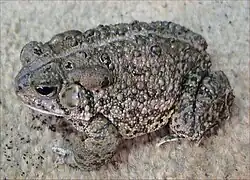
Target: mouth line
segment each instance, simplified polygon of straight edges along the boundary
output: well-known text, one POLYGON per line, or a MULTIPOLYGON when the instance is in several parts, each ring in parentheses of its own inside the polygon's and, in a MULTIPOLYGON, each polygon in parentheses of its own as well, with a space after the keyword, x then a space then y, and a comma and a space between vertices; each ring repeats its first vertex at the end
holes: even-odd
POLYGON ((41 113, 51 115, 63 117, 65 115, 55 113, 53 112, 49 112, 45 110, 42 110, 37 108, 24 103, 25 105, 26 106, 33 110, 37 111, 41 113))

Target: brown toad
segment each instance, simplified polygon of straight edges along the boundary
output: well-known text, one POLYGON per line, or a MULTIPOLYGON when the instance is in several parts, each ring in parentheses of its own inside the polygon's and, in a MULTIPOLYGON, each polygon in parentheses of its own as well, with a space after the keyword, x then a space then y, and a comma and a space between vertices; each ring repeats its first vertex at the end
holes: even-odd
MULTIPOLYGON (((15 82, 16 93, 24 104, 36 111, 47 114, 57 119, 59 124, 65 124, 61 130, 64 134, 67 129, 74 158, 78 166, 85 170, 97 169, 107 162, 114 155, 121 140, 135 137, 155 131, 164 126, 168 126, 172 133, 168 136, 173 136, 199 142, 212 127, 219 125, 221 121, 229 119, 234 96, 228 80, 222 71, 210 71, 211 63, 210 58, 206 51, 207 44, 204 38, 188 29, 172 22, 160 21, 148 23, 135 21, 131 23, 123 23, 112 25, 100 25, 95 28, 83 32, 72 30, 55 35, 49 42, 43 43, 33 41, 25 45, 21 52, 20 57, 23 67, 16 77, 15 82)), ((164 137, 162 142, 167 141, 164 137)))

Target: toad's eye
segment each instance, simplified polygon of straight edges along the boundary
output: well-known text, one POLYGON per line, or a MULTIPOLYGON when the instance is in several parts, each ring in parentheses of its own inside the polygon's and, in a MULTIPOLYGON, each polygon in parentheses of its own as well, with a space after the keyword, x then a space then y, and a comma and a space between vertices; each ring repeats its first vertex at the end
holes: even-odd
POLYGON ((40 94, 44 96, 53 96, 57 91, 57 87, 55 86, 38 86, 40 87, 36 87, 35 90, 40 94))

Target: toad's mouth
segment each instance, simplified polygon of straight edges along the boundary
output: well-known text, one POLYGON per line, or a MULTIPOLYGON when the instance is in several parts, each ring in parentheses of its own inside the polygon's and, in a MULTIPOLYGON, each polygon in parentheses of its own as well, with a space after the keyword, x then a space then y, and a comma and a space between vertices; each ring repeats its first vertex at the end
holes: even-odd
POLYGON ((33 106, 28 105, 30 104, 25 104, 24 102, 25 106, 26 106, 33 110, 34 110, 41 113, 51 115, 63 117, 64 115, 64 113, 60 111, 61 112, 56 113, 58 112, 50 112, 46 110, 40 109, 33 106))

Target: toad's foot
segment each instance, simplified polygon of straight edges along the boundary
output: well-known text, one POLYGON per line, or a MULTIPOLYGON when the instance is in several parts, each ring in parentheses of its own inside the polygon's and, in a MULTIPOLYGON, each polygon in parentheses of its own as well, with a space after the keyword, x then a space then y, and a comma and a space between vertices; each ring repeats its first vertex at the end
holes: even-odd
POLYGON ((163 144, 167 143, 168 142, 173 142, 182 140, 184 137, 181 137, 176 134, 170 134, 168 135, 167 135, 160 139, 159 142, 156 143, 156 146, 159 147, 163 144))
POLYGON ((55 146, 53 146, 52 149, 53 152, 57 155, 56 158, 55 164, 57 165, 61 165, 66 164, 72 167, 76 168, 77 166, 76 162, 74 160, 73 152, 66 148, 59 147, 55 146))

